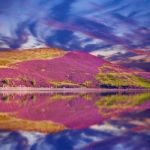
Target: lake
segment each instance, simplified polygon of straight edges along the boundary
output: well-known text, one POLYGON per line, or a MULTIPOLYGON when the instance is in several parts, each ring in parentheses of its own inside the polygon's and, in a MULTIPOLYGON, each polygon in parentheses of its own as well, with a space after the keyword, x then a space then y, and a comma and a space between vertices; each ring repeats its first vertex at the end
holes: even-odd
POLYGON ((56 93, 37 93, 20 93, 22 92, 14 93, 10 92, 0 93, 0 150, 150 150, 150 93, 142 91, 108 91, 92 93, 83 92, 79 93, 56 93))

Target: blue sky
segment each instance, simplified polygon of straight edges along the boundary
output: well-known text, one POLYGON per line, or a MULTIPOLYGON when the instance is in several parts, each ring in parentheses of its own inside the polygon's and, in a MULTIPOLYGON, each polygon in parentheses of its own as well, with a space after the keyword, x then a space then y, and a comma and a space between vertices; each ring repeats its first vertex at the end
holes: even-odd
POLYGON ((44 46, 61 48, 67 50, 79 50, 88 52, 108 48, 120 47, 127 50, 138 49, 149 49, 150 43, 150 0, 28 0, 24 1, 20 0, 0 0, 0 49, 15 49, 24 48, 24 46, 30 47, 38 45, 44 46))

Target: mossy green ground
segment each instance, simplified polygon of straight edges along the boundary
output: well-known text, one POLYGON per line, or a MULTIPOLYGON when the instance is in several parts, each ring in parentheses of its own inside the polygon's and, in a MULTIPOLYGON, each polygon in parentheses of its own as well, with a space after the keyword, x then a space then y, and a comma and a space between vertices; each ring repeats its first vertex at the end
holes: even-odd
POLYGON ((150 81, 147 80, 143 78, 138 76, 138 75, 126 72, 123 71, 123 70, 116 68, 115 67, 115 71, 113 67, 112 69, 111 66, 103 66, 99 68, 99 73, 95 76, 97 77, 95 77, 97 81, 98 81, 100 85, 105 85, 109 87, 109 86, 112 87, 133 87, 146 88, 150 88, 150 81))

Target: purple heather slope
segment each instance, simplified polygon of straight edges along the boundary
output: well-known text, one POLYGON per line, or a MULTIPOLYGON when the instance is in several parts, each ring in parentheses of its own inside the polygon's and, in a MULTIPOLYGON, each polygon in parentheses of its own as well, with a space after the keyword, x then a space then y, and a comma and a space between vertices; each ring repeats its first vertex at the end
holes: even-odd
MULTIPOLYGON (((66 83, 70 86, 76 87, 82 86, 86 83, 90 81, 91 82, 89 87, 97 87, 98 84, 95 78, 98 73, 99 73, 99 69, 98 68, 104 65, 110 66, 114 71, 116 67, 121 69, 121 70, 125 72, 130 72, 126 69, 118 66, 116 66, 107 61, 102 58, 94 56, 88 53, 75 51, 73 52, 69 52, 63 56, 58 58, 42 60, 33 60, 20 62, 10 65, 9 68, 0 68, 0 81, 2 81, 5 79, 9 79, 9 83, 7 80, 3 82, 7 82, 6 86, 25 86, 44 87, 55 86, 52 84, 59 84, 59 82, 61 82, 66 83), (73 83, 74 84, 70 85, 68 83, 69 82, 73 83)), ((148 74, 144 72, 140 72, 139 75, 147 79, 149 79, 149 74, 148 74)), ((5 84, 1 82, 0 82, 0 87, 1 87, 5 84)), ((131 75, 135 71, 130 71, 131 75)))
POLYGON ((100 58, 94 56, 87 53, 81 52, 70 52, 65 55, 65 56, 53 59, 47 60, 37 60, 22 62, 12 65, 12 67, 17 69, 17 71, 21 72, 27 76, 30 80, 35 80, 40 84, 42 84, 42 82, 45 82, 45 85, 47 85, 47 81, 54 81, 52 80, 59 81, 64 81, 69 80, 76 83, 81 83, 88 80, 93 80, 95 76, 98 72, 98 67, 104 65, 104 64, 108 64, 110 63, 100 58))

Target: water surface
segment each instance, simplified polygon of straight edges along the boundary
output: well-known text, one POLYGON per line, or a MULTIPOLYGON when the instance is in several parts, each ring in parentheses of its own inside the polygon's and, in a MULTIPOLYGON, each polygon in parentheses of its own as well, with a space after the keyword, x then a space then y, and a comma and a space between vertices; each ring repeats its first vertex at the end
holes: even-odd
POLYGON ((137 150, 150 150, 150 93, 146 92, 139 92, 134 91, 130 92, 125 92, 120 92, 87 93, 34 93, 19 93, 15 94, 11 93, 0 93, 0 150, 70 150, 74 149, 81 150, 137 150))

